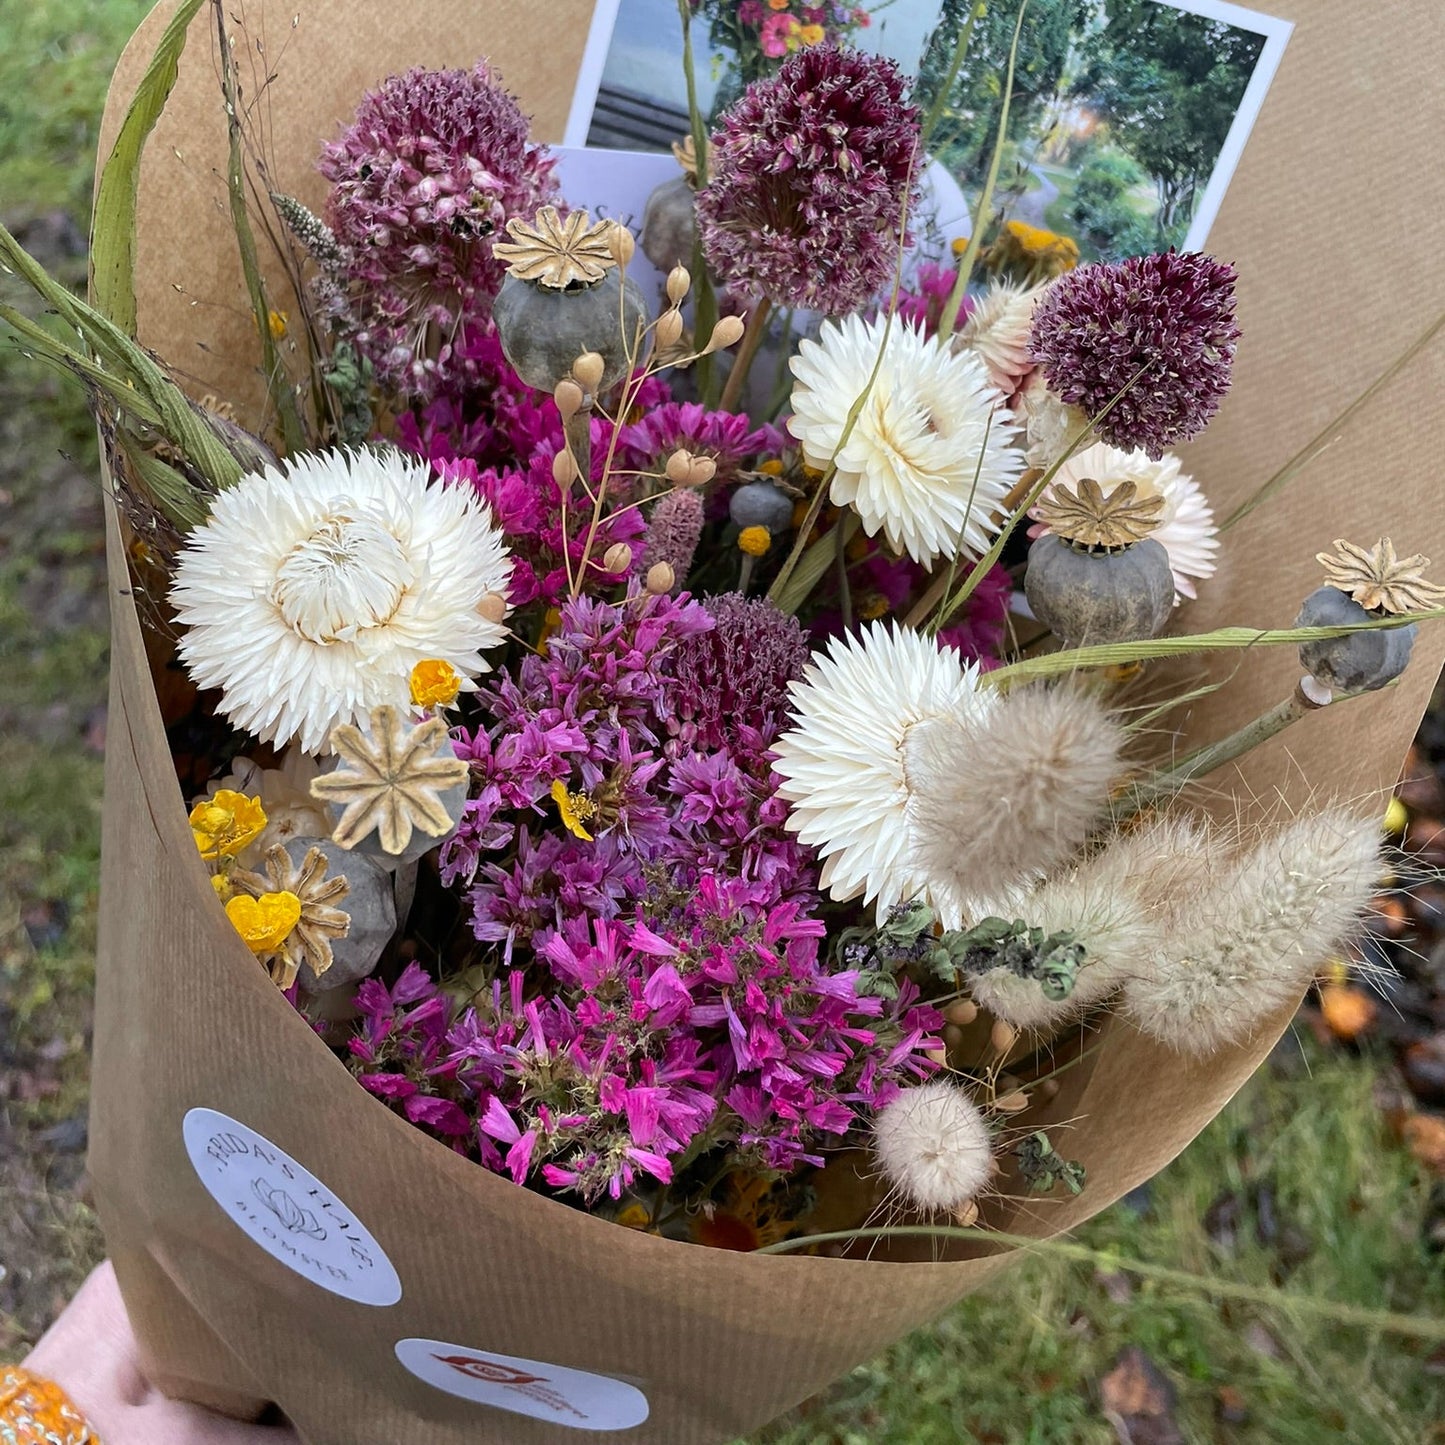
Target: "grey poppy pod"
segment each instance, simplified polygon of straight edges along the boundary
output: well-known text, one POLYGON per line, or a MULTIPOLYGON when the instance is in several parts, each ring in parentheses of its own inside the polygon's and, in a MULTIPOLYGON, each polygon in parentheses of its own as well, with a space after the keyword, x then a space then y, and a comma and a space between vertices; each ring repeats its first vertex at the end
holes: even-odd
POLYGON ((665 274, 678 265, 692 266, 696 237, 695 192, 686 177, 678 176, 654 189, 646 203, 641 234, 641 248, 650 261, 665 274))
POLYGON ((731 521, 740 529, 756 526, 763 526, 772 534, 780 533, 790 528, 795 503, 782 489, 767 481, 751 481, 738 486, 730 496, 729 513, 731 521))
POLYGON ((636 355, 648 319, 646 302, 639 288, 619 268, 612 268, 598 282, 555 289, 507 274, 493 306, 493 319, 507 360, 525 384, 550 393, 571 374, 574 363, 583 353, 593 352, 603 357, 604 373, 597 392, 604 392, 628 375, 630 355, 636 355))
POLYGON ((1029 552, 1024 591, 1035 616, 1067 646, 1133 641, 1157 636, 1167 624, 1175 603, 1175 588, 1166 548, 1149 537, 1120 550, 1091 550, 1079 547, 1050 532, 1035 540, 1029 552))
MULTIPOLYGON (((1400 627, 1367 631, 1304 643, 1299 650, 1300 663, 1315 680, 1332 691, 1351 692, 1380 689, 1400 675, 1409 662, 1417 630, 1416 624, 1400 627)), ((1322 586, 1307 597, 1294 624, 1298 627, 1351 625, 1370 622, 1375 616, 1345 593, 1332 586, 1322 586)))
POLYGON ((326 860, 328 877, 345 877, 349 889, 339 905, 351 919, 347 935, 331 940, 332 965, 319 977, 308 962, 302 961, 297 977, 302 988, 309 993, 326 992, 353 984, 367 977, 375 969, 396 928, 394 887, 392 875, 371 859, 343 849, 329 839, 295 838, 283 845, 294 867, 299 867, 312 847, 320 851, 326 860))

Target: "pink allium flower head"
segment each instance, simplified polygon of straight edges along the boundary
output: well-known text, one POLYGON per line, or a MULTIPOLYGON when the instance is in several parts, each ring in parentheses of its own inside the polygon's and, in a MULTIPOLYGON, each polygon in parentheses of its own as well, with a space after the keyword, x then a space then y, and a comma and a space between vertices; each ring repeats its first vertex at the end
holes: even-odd
POLYGON ((372 364, 382 385, 425 397, 447 371, 454 343, 464 325, 487 315, 505 270, 492 254, 490 239, 512 215, 531 216, 540 205, 557 197, 552 160, 544 147, 528 145, 528 120, 485 62, 470 70, 415 70, 390 78, 364 98, 351 125, 323 150, 318 169, 333 184, 325 214, 344 255, 347 310, 358 328, 352 339, 372 364), (432 329, 444 339, 438 356, 424 355, 425 338, 432 329))
POLYGON ((1234 268, 1205 254, 1172 252, 1084 266, 1054 281, 1035 310, 1030 348, 1055 396, 1096 416, 1147 365, 1145 373, 1098 426, 1100 437, 1121 449, 1142 448, 1155 460, 1171 447, 1200 433, 1215 413, 1229 385, 1239 329, 1235 321, 1234 268))
POLYGON ((834 315, 852 311, 883 290, 895 272, 905 198, 916 203, 915 162, 920 130, 918 110, 904 99, 906 80, 893 61, 821 44, 794 54, 774 77, 756 81, 723 116, 709 149, 709 183, 697 196, 698 221, 708 264, 732 287, 756 292, 782 305, 806 307, 834 315))

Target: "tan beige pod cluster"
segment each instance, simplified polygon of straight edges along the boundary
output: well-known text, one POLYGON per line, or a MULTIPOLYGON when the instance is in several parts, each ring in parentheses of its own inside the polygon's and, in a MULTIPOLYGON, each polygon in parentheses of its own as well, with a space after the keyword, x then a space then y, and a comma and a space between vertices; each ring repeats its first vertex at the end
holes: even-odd
MULTIPOLYGON (((1005 1257, 947 1262, 744 1256, 665 1241, 617 1227, 522 1190, 450 1153, 369 1098, 277 993, 217 908, 190 836, 144 651, 121 538, 112 519, 109 550, 114 638, 96 1026, 92 1165, 100 1214, 151 1374, 167 1391, 245 1416, 276 1402, 310 1445, 537 1445, 592 1434, 655 1445, 723 1443, 776 1415, 991 1278, 1005 1257)), ((1433 94, 1445 56, 1434 0, 1289 0, 1295 31, 1210 243, 1239 266, 1245 343, 1226 411, 1189 458, 1223 516, 1384 368, 1445 302, 1445 275, 1421 265, 1419 218, 1445 213, 1445 181, 1428 131, 1394 125, 1385 99, 1433 94), (1412 199, 1397 225, 1365 223, 1380 196, 1412 199)), ((488 53, 534 115, 539 138, 561 136, 591 19, 593 0, 411 0, 246 0, 247 46, 260 34, 278 73, 268 93, 275 184, 317 205, 313 158, 368 85, 411 65, 467 64, 488 53)), ((1445 365, 1438 350, 1419 359, 1284 496, 1230 535, 1226 575, 1191 612, 1190 626, 1288 624, 1308 586, 1312 554, 1335 536, 1408 535, 1410 548, 1445 556, 1436 459, 1445 453, 1445 365)), ((223 205, 224 132, 208 8, 196 23, 173 98, 149 148, 139 196, 140 338, 206 392, 254 409, 261 400, 237 255, 223 205)), ((1188 1062, 1123 1031, 1065 1075, 1047 1117, 1075 1120, 1068 1151, 1087 1165, 1089 1186, 1079 1199, 996 1212, 990 1222, 1031 1235, 1066 1229, 1113 1201, 1176 1155, 1246 1079, 1287 1021, 1282 1016, 1247 1048, 1188 1062)), ((1445 634, 1425 633, 1404 684, 1368 707, 1328 709, 1220 786, 1274 804, 1306 775, 1355 800, 1389 785, 1434 681, 1445 634)), ((1298 668, 1290 652, 1247 657, 1223 704, 1206 697, 1189 723, 1191 737, 1216 737, 1286 693, 1298 668)), ((107 147, 172 6, 163 0, 121 61, 106 116, 107 147)))

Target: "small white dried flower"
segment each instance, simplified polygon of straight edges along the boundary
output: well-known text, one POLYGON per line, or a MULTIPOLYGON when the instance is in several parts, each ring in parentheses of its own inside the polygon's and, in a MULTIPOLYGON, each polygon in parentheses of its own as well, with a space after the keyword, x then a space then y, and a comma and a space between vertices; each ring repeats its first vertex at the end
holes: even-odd
POLYGON ((1334 809, 1302 816, 1245 851, 1231 866, 1206 874, 1141 972, 1126 983, 1123 998, 1126 1012, 1143 1032, 1183 1052, 1204 1056, 1230 1044, 1242 1044, 1294 1002, 1330 950, 1353 928, 1376 890, 1381 873, 1379 821, 1334 809))
POLYGON ((1021 381, 1033 368, 1029 342, 1035 308, 1048 285, 1030 287, 995 279, 970 312, 955 345, 973 351, 984 361, 992 384, 1006 397, 1012 396, 1021 381))
POLYGON ((903 1091, 877 1113, 873 1123, 873 1151, 887 1181, 909 1205, 928 1212, 952 1212, 965 1206, 988 1185, 994 1166, 990 1134, 981 1112, 962 1090, 945 1081, 937 1080, 903 1091))
POLYGON ((1077 686, 1018 688, 970 714, 940 719, 909 734, 905 762, 911 794, 915 866, 929 884, 957 897, 978 899, 1037 877, 1067 859, 1095 831, 1107 813, 1110 787, 1120 771, 1124 734, 1118 721, 1095 695, 1077 686))

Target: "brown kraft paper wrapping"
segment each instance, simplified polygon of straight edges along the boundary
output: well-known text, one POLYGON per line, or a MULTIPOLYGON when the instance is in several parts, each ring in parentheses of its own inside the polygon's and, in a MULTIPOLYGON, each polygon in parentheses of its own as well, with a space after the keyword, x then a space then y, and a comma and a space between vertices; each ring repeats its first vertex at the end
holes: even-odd
MULTIPOLYGON (((515 1445, 578 1438, 598 1425, 556 1366, 625 1382, 645 1397, 648 1416, 610 1438, 663 1445, 723 1443, 778 1414, 991 1278, 1001 1258, 905 1262, 737 1255, 641 1235, 524 1191, 447 1151, 364 1093, 265 977, 218 907, 195 851, 155 699, 115 518, 109 531, 113 648, 96 1019, 91 1163, 102 1222, 151 1375, 167 1392, 246 1416, 275 1401, 310 1445, 515 1445), (238 1174, 234 1195, 290 1252, 290 1269, 245 1235, 204 1188, 183 1144, 183 1120, 192 1109, 217 1110, 270 1142, 325 1185, 288 1184, 302 1208, 290 1210, 238 1174), (510 1410, 444 1393, 402 1368, 395 1349, 402 1339, 450 1342, 456 1361, 480 1352, 536 1366, 472 1365, 510 1410), (317 1229, 351 1252, 341 1272, 374 1279, 394 1268, 397 1302, 363 1304, 318 1286, 317 1229)), ((1421 264, 1420 222, 1445 212, 1445 180, 1427 105, 1445 68, 1445 35, 1432 0, 1293 0, 1278 7, 1297 27, 1209 243, 1239 267, 1243 339, 1234 393, 1187 461, 1222 517, 1340 410, 1445 306, 1445 274, 1421 264)), ((279 187, 319 205, 313 159, 371 83, 414 64, 463 65, 490 54, 549 140, 560 136, 590 18, 590 1, 417 0, 401 7, 374 0, 248 1, 244 20, 284 53, 271 94, 271 141, 279 187)), ((1313 555, 1339 535, 1367 543, 1391 533, 1401 548, 1445 558, 1445 525, 1432 458, 1445 454, 1445 362, 1438 347, 1419 358, 1284 495, 1227 536, 1221 572, 1180 618, 1191 631, 1228 623, 1287 625, 1317 579, 1313 555)), ((172 100, 149 146, 139 195, 140 336, 196 390, 236 399, 244 421, 260 397, 249 317, 223 198, 224 136, 207 10, 195 24, 172 100)), ((1181 1151, 1256 1068, 1288 1020, 1281 1014, 1246 1045, 1201 1061, 1178 1058, 1110 1020, 1104 1047, 1061 1076, 1062 1092, 1039 1121, 1075 1119, 1066 1147, 1089 1171, 1081 1197, 994 1207, 998 1227, 1040 1237, 1076 1225, 1155 1172, 1181 1151)), ((1215 787, 1261 807, 1296 806, 1314 794, 1368 803, 1392 782, 1445 654, 1445 628, 1426 628, 1400 687, 1311 717, 1215 787)), ((1299 670, 1292 649, 1225 655, 1210 670, 1235 677, 1187 718, 1190 741, 1214 739, 1287 695, 1299 670)), ((103 157, 171 7, 167 0, 132 41, 112 84, 103 157)), ((220 1130, 210 1147, 221 1170, 236 1165, 220 1130)))

